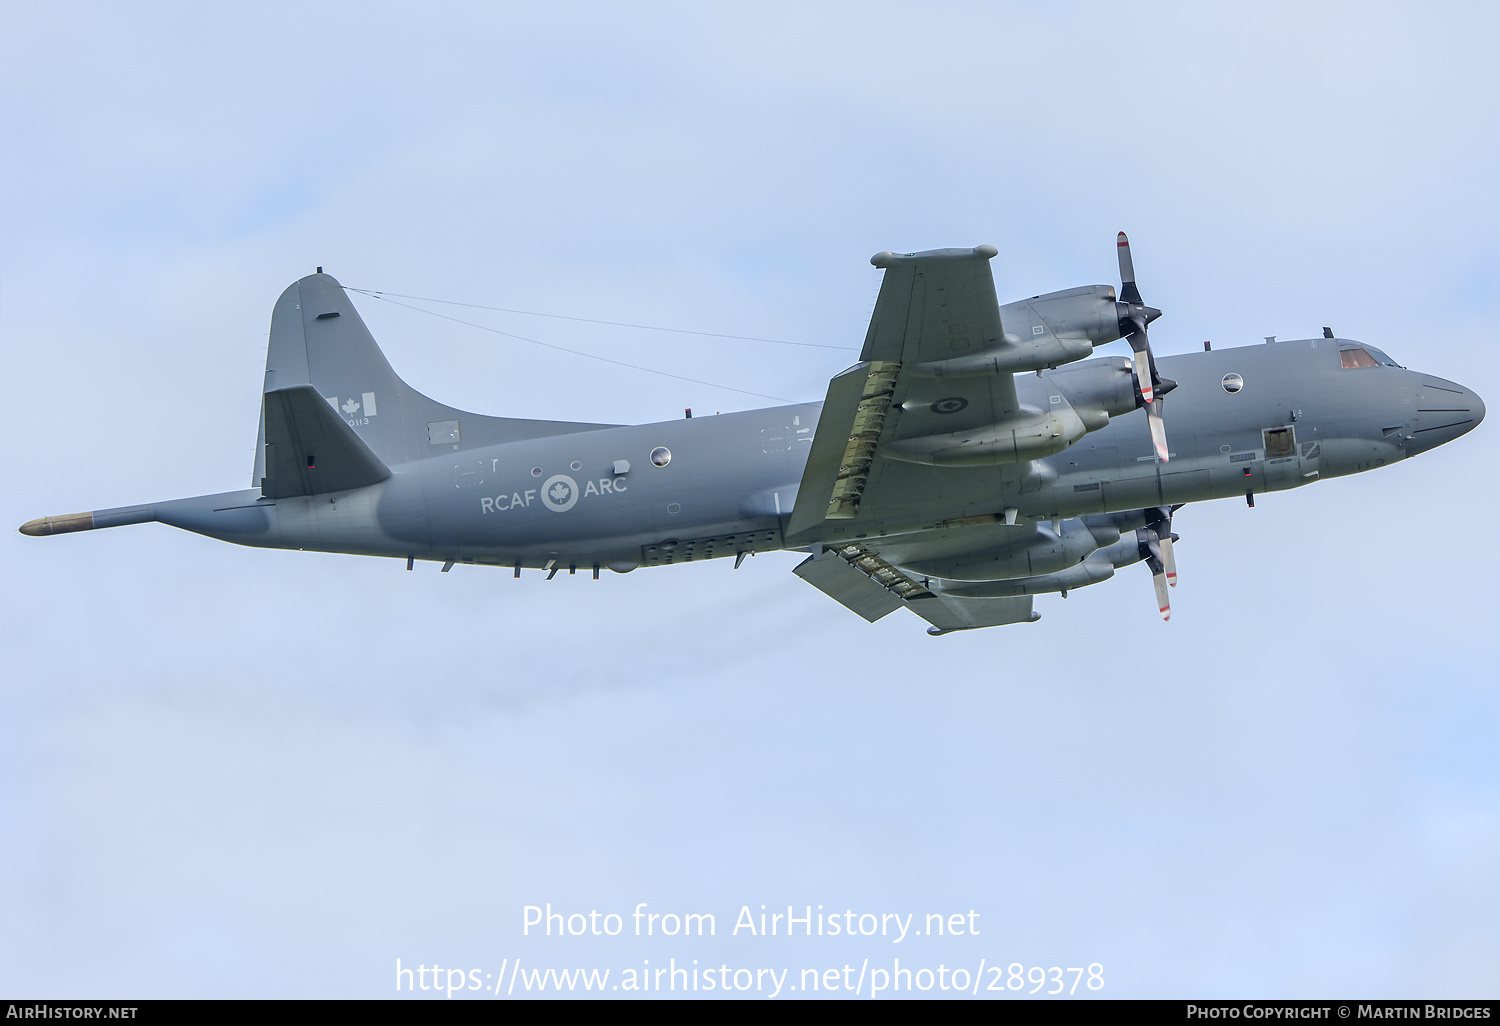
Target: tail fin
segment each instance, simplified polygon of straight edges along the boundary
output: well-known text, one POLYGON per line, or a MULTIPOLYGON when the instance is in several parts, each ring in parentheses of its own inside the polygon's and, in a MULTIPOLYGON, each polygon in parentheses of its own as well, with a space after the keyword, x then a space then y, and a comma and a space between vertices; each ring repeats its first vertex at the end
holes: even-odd
MULTIPOLYGON (((320 273, 303 278, 287 288, 277 302, 272 316, 263 392, 282 392, 294 386, 310 385, 329 403, 382 463, 389 466, 435 455, 502 442, 593 430, 614 425, 489 417, 457 410, 436 402, 406 385, 391 368, 341 285, 331 276, 320 273)), ((266 476, 266 412, 269 404, 264 399, 252 486, 258 487, 266 476)))

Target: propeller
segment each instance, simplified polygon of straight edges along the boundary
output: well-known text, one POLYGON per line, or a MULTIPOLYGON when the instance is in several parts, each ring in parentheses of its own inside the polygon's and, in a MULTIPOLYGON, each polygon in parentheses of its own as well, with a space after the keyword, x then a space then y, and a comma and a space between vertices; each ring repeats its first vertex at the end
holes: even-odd
POLYGON ((1122 286, 1118 305, 1120 330, 1132 348, 1136 383, 1141 403, 1145 408, 1154 449, 1161 462, 1166 463, 1169 458, 1162 413, 1162 397, 1176 386, 1176 382, 1159 377, 1149 343, 1147 325, 1161 315, 1162 311, 1144 304, 1136 282, 1128 238, 1122 230, 1117 237, 1117 251, 1122 286))
POLYGON ((1164 621, 1170 619, 1170 604, 1168 588, 1176 586, 1177 579, 1173 542, 1179 537, 1171 531, 1171 515, 1178 507, 1156 507, 1145 510, 1147 524, 1137 531, 1138 550, 1141 558, 1147 564, 1153 575, 1153 584, 1160 612, 1164 621))
POLYGON ((1174 552, 1171 544, 1179 537, 1171 531, 1171 519, 1174 512, 1182 507, 1180 505, 1170 507, 1164 506, 1146 510, 1148 524, 1154 531, 1158 538, 1165 577, 1169 586, 1176 587, 1177 577, 1174 552))

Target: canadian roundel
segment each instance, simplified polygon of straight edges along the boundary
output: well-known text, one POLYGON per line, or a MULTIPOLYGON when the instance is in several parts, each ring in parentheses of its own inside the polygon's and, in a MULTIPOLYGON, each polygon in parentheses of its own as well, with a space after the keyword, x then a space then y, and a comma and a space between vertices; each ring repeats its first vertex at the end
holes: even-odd
POLYGON ((570 510, 579 499, 579 489, 576 481, 569 476, 558 474, 548 479, 542 486, 541 497, 546 507, 551 511, 561 513, 570 510))

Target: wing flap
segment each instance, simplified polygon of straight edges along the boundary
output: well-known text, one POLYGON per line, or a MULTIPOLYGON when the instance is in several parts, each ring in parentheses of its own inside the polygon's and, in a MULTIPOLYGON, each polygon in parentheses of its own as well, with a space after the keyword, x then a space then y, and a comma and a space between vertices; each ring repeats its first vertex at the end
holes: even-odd
POLYGON ((390 477, 390 470, 311 385, 299 385, 264 393, 265 430, 265 475, 260 482, 262 494, 270 499, 350 490, 373 484, 390 477))
POLYGON ((874 622, 899 608, 903 602, 898 596, 846 561, 831 553, 825 553, 820 558, 810 557, 792 570, 795 574, 869 622, 874 622))
POLYGON ((828 549, 796 566, 793 572, 871 623, 904 605, 933 625, 929 632, 935 634, 1036 620, 1030 596, 987 599, 965 598, 933 593, 925 579, 917 580, 885 560, 876 551, 855 543, 835 549, 828 549))
POLYGON ((815 526, 826 518, 845 519, 856 516, 891 402, 893 387, 901 365, 885 361, 858 363, 831 380, 790 523, 789 534, 815 526))

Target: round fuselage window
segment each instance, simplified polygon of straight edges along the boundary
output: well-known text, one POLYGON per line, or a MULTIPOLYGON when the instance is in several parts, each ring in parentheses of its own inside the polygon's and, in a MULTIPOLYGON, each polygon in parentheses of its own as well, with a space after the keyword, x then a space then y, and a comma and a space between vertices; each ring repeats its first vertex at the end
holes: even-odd
POLYGON ((1241 391, 1244 385, 1244 381, 1241 375, 1237 373, 1228 373, 1222 379, 1221 384, 1225 391, 1232 394, 1241 391))
POLYGON ((650 459, 653 464, 658 467, 666 467, 671 461, 672 455, 669 449, 665 447, 658 447, 653 449, 650 455, 650 459))

